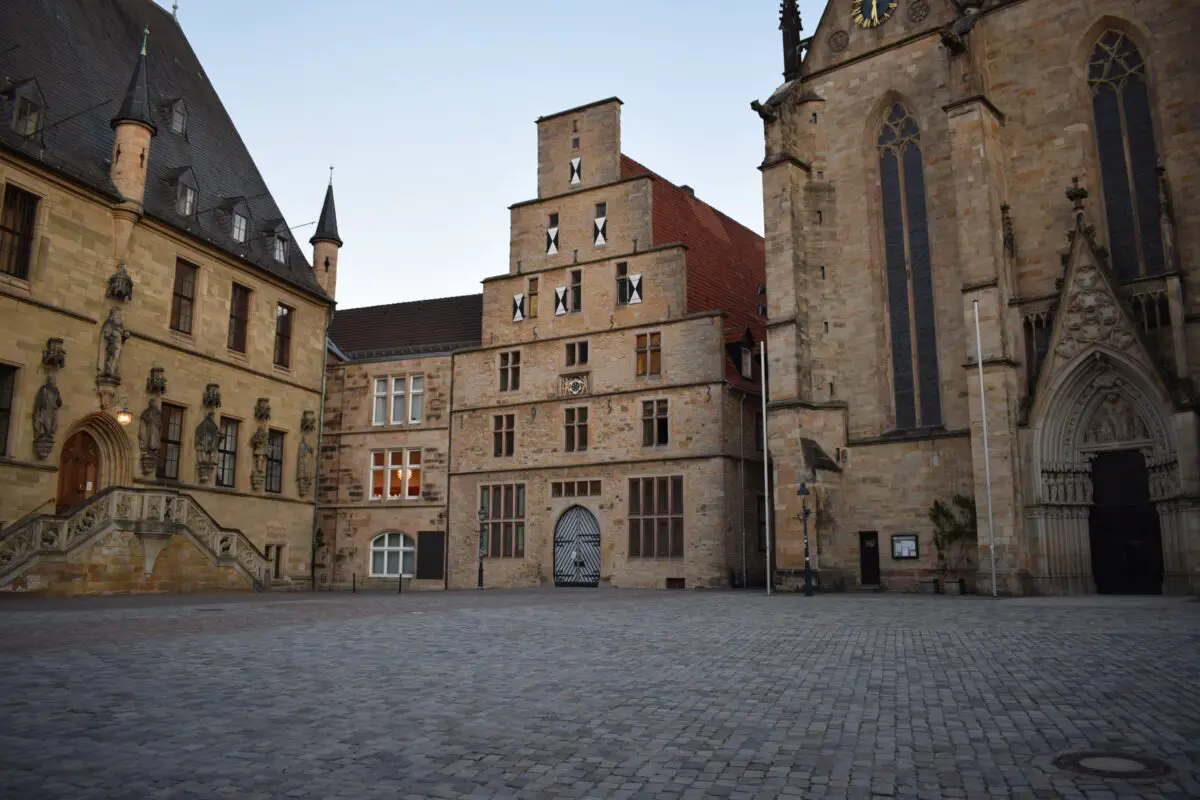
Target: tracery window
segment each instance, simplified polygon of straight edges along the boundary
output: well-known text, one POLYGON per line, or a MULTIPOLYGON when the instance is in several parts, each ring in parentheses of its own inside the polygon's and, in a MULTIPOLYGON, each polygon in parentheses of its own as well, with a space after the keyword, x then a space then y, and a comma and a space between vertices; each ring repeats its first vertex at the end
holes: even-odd
POLYGON ((898 103, 890 108, 878 138, 882 195, 884 238, 896 427, 901 430, 942 425, 932 277, 919 126, 903 105, 898 103))
POLYGON ((1165 272, 1165 262, 1158 207, 1157 152, 1152 123, 1145 61, 1135 43, 1124 33, 1109 29, 1100 36, 1093 48, 1088 68, 1088 80, 1091 91, 1095 131, 1113 264, 1119 278, 1127 280, 1165 272))

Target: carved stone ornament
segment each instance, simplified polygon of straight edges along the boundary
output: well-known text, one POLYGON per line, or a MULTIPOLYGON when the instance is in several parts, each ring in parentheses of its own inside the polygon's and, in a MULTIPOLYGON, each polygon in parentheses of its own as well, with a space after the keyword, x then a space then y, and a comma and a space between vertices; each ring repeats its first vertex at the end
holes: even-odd
MULTIPOLYGON (((296 471, 297 490, 300 496, 307 496, 313 484, 314 472, 314 451, 306 436, 302 436, 298 445, 296 471)), ((308 414, 312 412, 304 412, 308 414)))
POLYGON ((221 436, 220 428, 215 420, 215 411, 210 407, 196 429, 195 435, 196 469, 199 481, 203 484, 207 484, 211 478, 216 465, 218 453, 218 447, 221 436))
POLYGON ((271 418, 270 402, 268 398, 258 398, 254 412, 255 420, 261 423, 269 422, 271 418))
POLYGON ((845 50, 849 43, 849 36, 847 32, 839 30, 831 34, 828 41, 830 50, 835 53, 839 53, 845 50))
POLYGON ((1083 444, 1100 444, 1129 443, 1151 439, 1151 434, 1132 403, 1118 392, 1108 392, 1104 396, 1083 434, 1083 444))
POLYGON ((585 395, 589 393, 590 386, 589 375, 586 373, 562 376, 560 380, 560 395, 565 396, 576 397, 585 395))
POLYGON ((146 381, 146 390, 148 394, 155 395, 161 395, 165 394, 167 387, 167 382, 164 369, 160 367, 152 367, 146 381))
POLYGON ((53 369, 61 369, 65 364, 65 350, 62 338, 52 337, 48 339, 42 355, 42 363, 48 370, 53 369))
POLYGON ((140 465, 143 475, 148 476, 153 475, 156 470, 159 450, 161 446, 161 427, 162 413, 157 396, 151 394, 147 407, 140 416, 139 431, 139 443, 141 459, 140 465))
POLYGON ((1066 304, 1063 310, 1063 334, 1055 349, 1060 356, 1069 359, 1090 344, 1106 344, 1120 350, 1126 350, 1134 343, 1135 337, 1124 323, 1117 301, 1097 267, 1089 263, 1078 265, 1066 294, 1066 304))
POLYGON ((251 484, 253 490, 258 491, 262 490, 265 482, 267 456, 269 443, 268 429, 264 426, 258 428, 251 438, 250 443, 252 454, 252 461, 251 484))
POLYGON ((206 386, 202 399, 202 405, 207 409, 216 409, 221 407, 221 397, 219 384, 209 382, 206 386))
POLYGON ((300 426, 303 433, 313 433, 316 429, 316 423, 315 412, 309 410, 303 412, 300 426))
POLYGON ((1017 256, 1017 250, 1012 217, 1010 213, 1011 207, 1006 202, 1000 206, 1003 236, 1003 242, 1005 253, 1011 258, 1015 259, 1017 256))
POLYGON ((914 0, 908 4, 907 18, 911 23, 920 23, 928 16, 930 9, 928 0, 914 0))
POLYGON ((127 274, 125 263, 119 263, 116 271, 108 280, 106 297, 121 302, 126 302, 132 299, 133 293, 133 279, 127 274))
POLYGON ((117 387, 121 384, 120 371, 120 359, 124 345, 130 335, 122 324, 119 307, 113 307, 101 330, 100 345, 96 383, 102 411, 113 406, 117 387))
POLYGON ((48 367, 45 382, 36 393, 33 417, 34 447, 37 458, 45 460, 53 449, 58 423, 58 413, 62 406, 62 397, 56 385, 56 369, 48 367))
POLYGON ((965 52, 967 48, 967 39, 968 35, 980 18, 982 0, 955 0, 960 16, 953 22, 942 29, 940 33, 942 42, 952 54, 957 55, 965 52))

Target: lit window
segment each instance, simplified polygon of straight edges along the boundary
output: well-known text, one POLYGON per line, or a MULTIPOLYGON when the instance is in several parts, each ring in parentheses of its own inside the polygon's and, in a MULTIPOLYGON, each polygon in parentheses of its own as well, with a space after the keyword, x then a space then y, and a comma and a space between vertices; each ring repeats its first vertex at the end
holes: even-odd
POLYGON ((656 375, 661 374, 661 334, 656 332, 647 334, 640 334, 636 336, 636 372, 637 376, 656 375))
POLYGON ((412 577, 414 573, 415 555, 414 541, 411 536, 399 533, 384 533, 374 538, 371 543, 371 554, 370 577, 412 577))
POLYGON ((190 216, 195 213, 197 194, 196 189, 181 183, 178 190, 176 207, 177 212, 185 216, 190 216))
POLYGON ((371 500, 419 499, 421 495, 422 461, 422 449, 397 449, 386 451, 372 451, 371 456, 371 500))
POLYGON ((232 235, 234 240, 240 243, 245 243, 247 239, 248 223, 246 216, 235 212, 232 218, 232 235))

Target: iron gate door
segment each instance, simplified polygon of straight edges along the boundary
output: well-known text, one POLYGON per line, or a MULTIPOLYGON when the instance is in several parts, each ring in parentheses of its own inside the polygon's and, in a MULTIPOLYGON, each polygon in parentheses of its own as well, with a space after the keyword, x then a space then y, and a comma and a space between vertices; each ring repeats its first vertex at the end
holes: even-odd
POLYGON ((598 587, 600 576, 600 531, 598 522, 591 512, 575 505, 563 514, 556 525, 554 539, 554 580, 556 586, 573 586, 598 587))

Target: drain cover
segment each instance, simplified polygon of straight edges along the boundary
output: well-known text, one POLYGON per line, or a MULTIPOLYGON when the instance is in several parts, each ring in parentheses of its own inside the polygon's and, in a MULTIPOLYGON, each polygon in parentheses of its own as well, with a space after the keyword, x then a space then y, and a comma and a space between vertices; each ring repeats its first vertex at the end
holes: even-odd
POLYGON ((1101 751, 1085 751, 1058 756, 1053 762, 1056 767, 1087 775, 1110 778, 1140 779, 1161 777, 1171 773, 1171 768, 1166 762, 1156 758, 1119 752, 1101 751))

